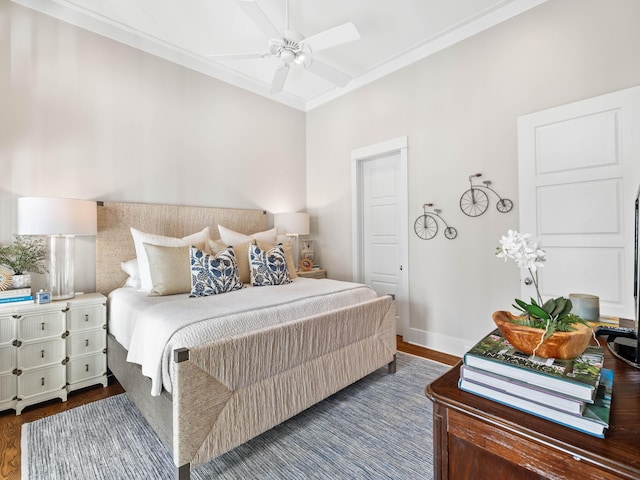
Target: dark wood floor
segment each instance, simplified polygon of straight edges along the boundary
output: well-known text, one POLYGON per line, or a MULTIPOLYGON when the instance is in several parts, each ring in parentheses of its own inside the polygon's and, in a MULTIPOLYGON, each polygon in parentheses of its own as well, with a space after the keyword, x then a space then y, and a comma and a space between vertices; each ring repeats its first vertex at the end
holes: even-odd
MULTIPOLYGON (((21 424, 30 422, 88 403, 115 395, 123 392, 122 387, 114 380, 105 388, 100 386, 92 387, 69 394, 67 402, 53 401, 26 408, 20 416, 16 416, 14 410, 8 410, 0 413, 0 478, 6 480, 19 480, 21 471, 20 458, 21 424)), ((398 351, 416 355, 450 365, 455 365, 459 358, 406 343, 402 339, 402 337, 398 337, 398 351)))

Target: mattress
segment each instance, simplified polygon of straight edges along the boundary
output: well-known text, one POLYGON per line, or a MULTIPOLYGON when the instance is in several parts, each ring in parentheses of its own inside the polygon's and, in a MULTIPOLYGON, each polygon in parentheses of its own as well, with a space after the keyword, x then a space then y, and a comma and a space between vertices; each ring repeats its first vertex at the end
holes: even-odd
POLYGON ((109 331, 128 351, 128 361, 141 365, 143 374, 152 380, 152 395, 159 395, 163 387, 168 391, 172 391, 170 366, 173 349, 184 347, 188 348, 294 321, 320 313, 328 312, 376 298, 376 293, 366 285, 327 279, 296 278, 292 283, 286 285, 263 287, 250 287, 220 295, 192 298, 184 294, 160 297, 152 297, 130 288, 115 289, 109 296, 109 331))

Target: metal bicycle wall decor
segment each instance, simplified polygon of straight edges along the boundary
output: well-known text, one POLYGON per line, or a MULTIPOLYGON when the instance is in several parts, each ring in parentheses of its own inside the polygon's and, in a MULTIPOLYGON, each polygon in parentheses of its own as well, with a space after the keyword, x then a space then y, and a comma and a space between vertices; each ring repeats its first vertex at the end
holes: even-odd
POLYGON ((424 240, 430 240, 438 233, 438 220, 442 221, 445 226, 444 234, 447 239, 454 239, 457 235, 457 230, 453 227, 449 226, 446 222, 440 215, 441 209, 435 209, 432 211, 427 211, 427 207, 433 207, 433 203, 428 203, 423 205, 423 209, 424 213, 415 220, 414 225, 414 230, 417 236, 424 240))
POLYGON ((512 210, 513 206, 513 202, 506 198, 502 198, 496 191, 489 187, 491 181, 487 180, 483 181, 484 186, 475 184, 474 186, 473 179, 482 176, 481 172, 469 176, 470 188, 461 195, 460 202, 460 208, 465 214, 471 217, 476 217, 482 215, 487 210, 489 202, 487 191, 491 192, 498 197, 498 201, 496 205, 497 210, 502 213, 506 213, 512 210))

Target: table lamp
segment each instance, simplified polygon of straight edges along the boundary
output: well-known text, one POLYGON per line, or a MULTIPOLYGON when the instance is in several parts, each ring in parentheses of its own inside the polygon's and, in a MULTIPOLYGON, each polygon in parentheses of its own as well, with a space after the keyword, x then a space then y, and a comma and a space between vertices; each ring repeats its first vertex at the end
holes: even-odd
POLYGON ((38 235, 47 237, 48 250, 47 254, 48 286, 53 300, 69 299, 75 297, 74 281, 75 235, 97 235, 97 210, 95 201, 72 199, 41 197, 23 197, 18 199, 18 235, 38 235))
POLYGON ((306 213, 298 213, 278 213, 274 214, 274 226, 277 228, 278 234, 283 234, 290 238, 290 241, 295 245, 292 245, 294 259, 295 265, 295 269, 298 270, 299 264, 299 258, 298 235, 309 235, 309 215, 306 213))

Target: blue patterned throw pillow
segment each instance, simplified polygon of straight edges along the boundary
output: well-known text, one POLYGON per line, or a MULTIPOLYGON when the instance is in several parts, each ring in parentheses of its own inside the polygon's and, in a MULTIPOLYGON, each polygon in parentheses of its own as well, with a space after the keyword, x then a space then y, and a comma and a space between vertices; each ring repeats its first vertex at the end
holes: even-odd
POLYGON ((243 284, 240 280, 236 261, 233 249, 229 247, 215 255, 208 254, 194 247, 190 247, 191 286, 190 297, 197 297, 206 296, 224 293, 243 288, 243 284))
POLYGON ((251 282, 253 286, 282 285, 292 283, 288 272, 285 254, 283 247, 279 244, 268 250, 261 250, 258 246, 250 244, 249 247, 249 257, 251 273, 251 282))

